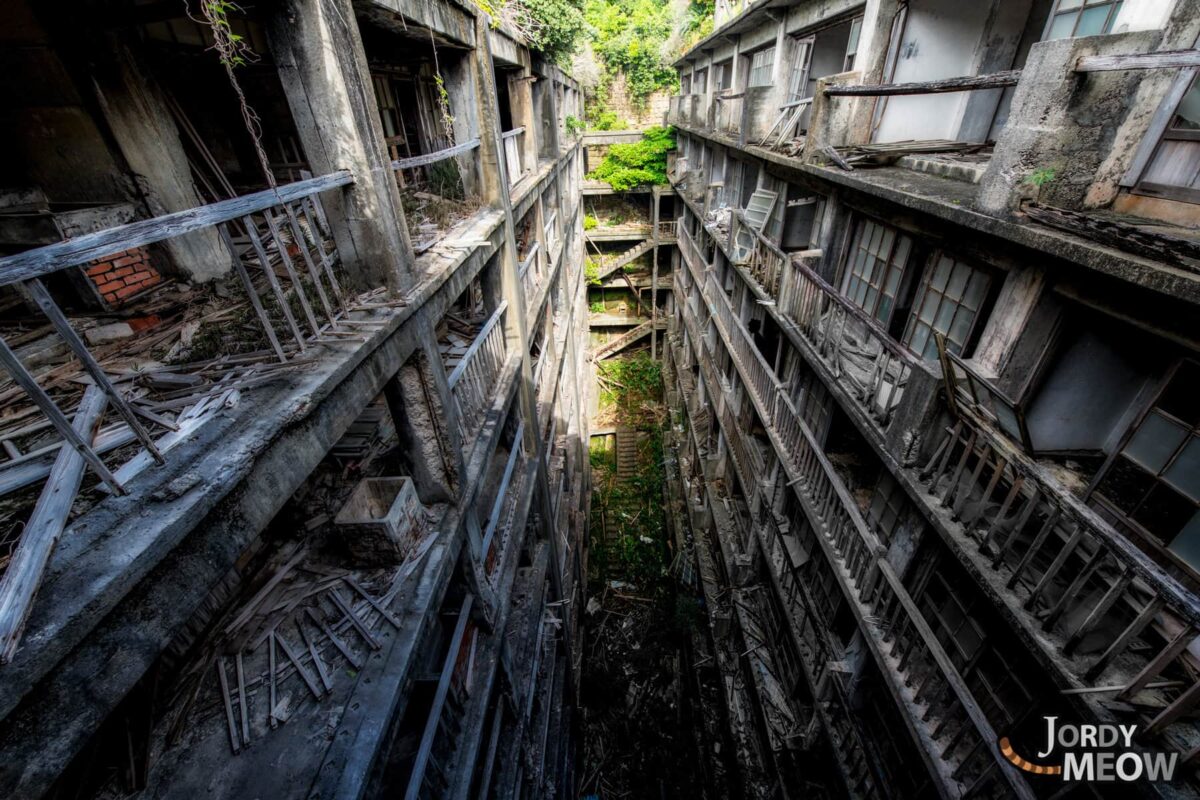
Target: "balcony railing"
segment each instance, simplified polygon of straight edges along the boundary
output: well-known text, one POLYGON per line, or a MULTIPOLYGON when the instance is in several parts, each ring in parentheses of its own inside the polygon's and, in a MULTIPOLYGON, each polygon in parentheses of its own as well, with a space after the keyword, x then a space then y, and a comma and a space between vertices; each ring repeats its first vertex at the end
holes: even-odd
POLYGON ((524 288, 526 302, 528 307, 532 303, 542 283, 546 271, 543 266, 544 260, 542 256, 540 242, 535 241, 526 256, 525 260, 521 262, 519 269, 519 278, 524 288))
POLYGON ((716 106, 714 126, 717 131, 734 137, 740 137, 742 133, 743 123, 744 93, 719 95, 713 98, 716 106))
POLYGON ((668 220, 664 221, 659 221, 657 229, 658 237, 661 242, 670 242, 675 240, 676 236, 677 222, 674 220, 668 220))
POLYGON ((1198 733, 1195 722, 1184 720, 1200 698, 1197 662, 1188 646, 1200 636, 1200 601, 1128 539, 1062 486, 1061 482, 982 416, 960 403, 957 421, 943 431, 933 428, 923 432, 939 442, 932 458, 915 476, 952 521, 946 526, 962 549, 994 585, 1002 585, 1019 599, 1016 612, 1074 678, 1092 691, 1084 696, 1095 703, 1104 700, 1130 701, 1154 682, 1152 704, 1139 706, 1142 736, 1157 736, 1178 725, 1178 734, 1169 741, 1187 741, 1198 733), (1079 655, 1086 638, 1088 655, 1079 655))
MULTIPOLYGON (((786 469, 827 558, 837 572, 841 586, 871 644, 883 674, 906 706, 904 713, 914 721, 916 737, 936 775, 946 765, 958 791, 978 792, 984 786, 999 786, 1021 798, 1034 796, 1022 777, 999 754, 994 745, 997 735, 905 588, 886 561, 885 552, 842 481, 734 315, 724 292, 710 280, 701 287, 722 338, 786 469)), ((728 413, 719 416, 730 443, 740 438, 728 413)), ((718 391, 716 384, 709 384, 710 393, 718 391)), ((685 317, 693 311, 684 303, 685 317)), ((752 492, 753 483, 743 485, 752 492)))
MULTIPOLYGON (((131 249, 214 228, 230 253, 234 267, 273 352, 282 363, 328 336, 350 333, 342 329, 348 304, 334 273, 338 253, 327 246, 329 231, 318 194, 353 183, 351 173, 342 171, 243 196, 128 224, 0 258, 0 285, 20 285, 89 375, 94 384, 74 413, 74 421, 39 384, 8 345, 0 338, 0 362, 64 442, 46 491, 52 493, 79 482, 85 469, 93 470, 112 493, 125 494, 122 482, 102 460, 103 439, 92 436, 107 403, 123 420, 129 441, 139 441, 148 455, 161 465, 166 458, 145 424, 173 431, 178 427, 117 387, 52 298, 41 280, 54 273, 131 249), (249 270, 261 273, 268 288, 268 300, 286 324, 278 333, 249 270), (293 311, 292 298, 302 315, 298 321, 293 311), (295 344, 280 343, 290 334, 295 344), (310 283, 302 283, 301 269, 310 283)), ((71 505, 74 492, 39 505, 0 582, 0 663, 6 663, 16 650, 33 597, 71 505)))
POLYGON ((502 321, 508 306, 504 301, 495 311, 480 330, 465 354, 447 379, 456 403, 464 442, 472 441, 482 425, 485 414, 494 400, 494 389, 507 358, 507 341, 502 321))

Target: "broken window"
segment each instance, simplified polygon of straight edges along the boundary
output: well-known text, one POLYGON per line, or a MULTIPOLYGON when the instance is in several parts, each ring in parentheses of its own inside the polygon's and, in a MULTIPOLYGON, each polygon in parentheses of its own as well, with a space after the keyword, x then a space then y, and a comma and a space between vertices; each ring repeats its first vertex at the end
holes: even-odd
POLYGON ((903 341, 915 353, 928 360, 936 360, 938 356, 934 333, 945 335, 947 351, 962 355, 966 353, 968 341, 987 295, 991 280, 989 274, 938 252, 926 274, 916 301, 913 305, 903 341))
POLYGON ((1045 40, 1089 36, 1111 32, 1122 5, 1122 0, 1057 0, 1054 10, 1050 18, 1045 40))
POLYGON ((755 52, 751 57, 751 62, 748 85, 750 87, 771 85, 775 54, 775 47, 773 46, 755 52))
POLYGON ((694 73, 692 89, 693 93, 698 94, 704 94, 707 90, 707 77, 708 73, 707 69, 698 70, 694 73))
POLYGON ((1137 185, 1137 192, 1191 202, 1200 202, 1200 78, 1193 78, 1190 87, 1177 107, 1137 185))
POLYGON ((1096 488, 1096 497, 1124 520, 1144 530, 1193 568, 1200 568, 1200 403, 1196 402, 1200 387, 1200 364, 1185 360, 1177 368, 1158 397, 1106 468, 1096 488))
POLYGON ((886 327, 890 322, 912 245, 911 238, 895 230, 869 220, 860 220, 850 250, 843 288, 844 295, 886 327))
POLYGON ((863 20, 863 16, 858 16, 853 19, 850 24, 850 31, 843 66, 843 72, 852 71, 855 67, 856 59, 861 36, 863 20))

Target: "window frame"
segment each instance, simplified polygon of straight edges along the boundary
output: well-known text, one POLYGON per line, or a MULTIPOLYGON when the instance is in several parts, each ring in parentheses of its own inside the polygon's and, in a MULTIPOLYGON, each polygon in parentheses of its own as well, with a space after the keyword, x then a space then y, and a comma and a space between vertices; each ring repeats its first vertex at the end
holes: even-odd
POLYGON ((853 71, 861 43, 861 36, 864 19, 864 15, 858 15, 850 19, 850 28, 847 43, 847 47, 843 61, 843 72, 848 72, 853 71))
POLYGON ((772 44, 748 54, 749 62, 747 72, 747 79, 746 88, 752 88, 772 86, 776 53, 776 46, 772 44), (766 81, 756 84, 756 74, 760 74, 766 69, 766 81), (758 63, 761 57, 765 63, 758 63), (770 56, 769 61, 762 57, 770 56))
MULTIPOLYGON (((1154 117, 1136 153, 1133 164, 1121 184, 1135 194, 1190 203, 1200 203, 1200 190, 1184 186, 1151 182, 1145 180, 1163 146, 1164 141, 1200 141, 1200 130, 1176 130, 1172 127, 1180 106, 1194 89, 1200 92, 1200 67, 1180 70, 1154 117)), ((1200 161, 1200 147, 1196 158, 1200 161)))
POLYGON ((915 255, 917 240, 899 228, 888 225, 866 215, 860 215, 853 221, 852 230, 842 262, 842 272, 839 291, 845 299, 859 308, 886 331, 890 331, 900 301, 905 295, 906 279, 915 255), (877 313, 881 302, 886 295, 887 275, 878 281, 878 285, 872 284, 870 280, 865 281, 869 290, 873 287, 878 293, 871 309, 857 301, 851 293, 852 278, 863 282, 862 274, 855 272, 856 255, 863 251, 879 264, 879 260, 868 248, 864 251, 858 245, 867 225, 871 225, 883 232, 894 235, 885 261, 888 275, 898 266, 893 262, 902 240, 909 240, 903 264, 899 265, 899 275, 896 281, 891 306, 885 319, 880 319, 877 313))
POLYGON ((1099 34, 1087 34, 1088 35, 1105 35, 1110 34, 1124 4, 1125 0, 1080 0, 1079 7, 1072 9, 1062 10, 1061 6, 1064 0, 1056 0, 1047 18, 1041 41, 1055 41, 1061 39, 1078 38, 1077 30, 1084 11, 1090 8, 1095 8, 1107 5, 1110 10, 1099 34), (1075 20, 1069 35, 1051 39, 1049 37, 1057 17, 1064 16, 1073 12, 1075 16, 1075 20))
POLYGON ((1132 531, 1173 562, 1194 573, 1200 574, 1200 563, 1194 565, 1172 549, 1172 544, 1182 535, 1187 525, 1165 538, 1152 531, 1132 516, 1150 501, 1150 496, 1160 484, 1193 504, 1195 510, 1192 514, 1200 514, 1200 499, 1190 497, 1184 490, 1173 485, 1166 477, 1166 473, 1174 466, 1193 440, 1200 442, 1200 417, 1192 424, 1159 407, 1174 380, 1185 368, 1200 372, 1200 361, 1190 358, 1182 358, 1175 362, 1157 388, 1152 398, 1125 432, 1094 477, 1085 496, 1089 503, 1099 506, 1105 516, 1114 518, 1123 526, 1132 531), (1161 416, 1184 431, 1180 443, 1176 445, 1155 472, 1125 452, 1150 416, 1161 416), (1139 501, 1127 513, 1103 492, 1102 485, 1120 459, 1126 459, 1154 482, 1143 492, 1139 501))
POLYGON ((981 318, 986 317, 989 296, 993 288, 993 275, 991 271, 970 261, 956 257, 940 248, 933 251, 928 257, 899 342, 920 358, 927 361, 938 361, 938 351, 934 334, 941 333, 946 339, 947 346, 952 343, 950 333, 962 309, 969 290, 977 278, 985 281, 977 307, 971 310, 973 317, 958 349, 950 352, 963 358, 968 358, 978 330, 981 318), (970 273, 959 300, 948 300, 956 307, 946 331, 939 331, 935 325, 943 305, 948 299, 947 291, 958 267, 966 268, 970 273), (920 313, 931 290, 940 296, 931 321, 927 323, 920 319, 920 313), (943 258, 951 263, 945 286, 940 291, 932 285, 943 258), (924 346, 920 352, 912 347, 912 339, 919 325, 926 326, 929 330, 924 346))

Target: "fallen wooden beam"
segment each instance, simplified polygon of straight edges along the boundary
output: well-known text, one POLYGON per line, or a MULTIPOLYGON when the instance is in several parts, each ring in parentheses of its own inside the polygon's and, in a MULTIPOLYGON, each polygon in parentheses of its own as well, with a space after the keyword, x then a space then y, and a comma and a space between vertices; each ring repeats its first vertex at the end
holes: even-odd
POLYGON ((1161 69, 1200 67, 1200 50, 1190 49, 1125 55, 1098 55, 1082 56, 1077 59, 1075 66, 1075 72, 1079 73, 1130 70, 1161 69))
POLYGON ((830 86, 825 89, 826 96, 891 96, 954 92, 1002 88, 1016 85, 1021 75, 1021 70, 1011 70, 985 75, 959 77, 930 81, 894 84, 872 85, 850 85, 830 86))
MULTIPOLYGON (((66 524, 72 504, 79 490, 86 465, 83 457, 75 448, 61 448, 52 468, 45 488, 40 496, 7 569, 0 581, 0 663, 8 664, 15 653, 37 590, 52 552, 66 524)), ((80 438, 90 443, 108 400, 103 390, 93 384, 87 388, 73 422, 73 428, 80 438)))

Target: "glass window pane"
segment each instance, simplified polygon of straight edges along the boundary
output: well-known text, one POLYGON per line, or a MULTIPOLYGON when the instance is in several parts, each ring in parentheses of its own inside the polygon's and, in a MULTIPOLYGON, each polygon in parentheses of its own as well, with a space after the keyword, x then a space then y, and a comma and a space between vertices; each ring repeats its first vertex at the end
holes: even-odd
POLYGON ((1066 11, 1066 10, 1078 8, 1083 5, 1083 0, 1060 0, 1057 9, 1059 11, 1066 11))
POLYGON ((1197 511, 1170 544, 1168 549, 1195 569, 1200 570, 1200 511, 1197 511))
POLYGON ((953 303, 947 302, 943 302, 940 307, 934 325, 935 329, 943 333, 948 333, 950 324, 953 318, 956 307, 953 303))
POLYGON ((1194 500, 1200 503, 1200 437, 1192 437, 1175 461, 1164 474, 1164 478, 1176 488, 1194 500))
POLYGON ((1155 483, 1155 479, 1133 462, 1123 457, 1117 457, 1098 487, 1098 491, 1121 511, 1127 514, 1131 512, 1155 483))
POLYGON ((885 288, 885 292, 890 296, 894 298, 896 296, 901 276, 901 270, 893 266, 888 272, 885 288))
POLYGON ((970 332, 972 322, 974 318, 974 314, 968 310, 960 309, 951 326, 948 336, 949 339, 959 346, 960 349, 956 352, 961 352, 961 347, 965 345, 970 332))
POLYGON ((1070 12, 1055 16, 1046 38, 1048 40, 1052 40, 1071 37, 1072 33, 1077 16, 1077 12, 1070 12))
POLYGON ((1075 36, 1080 37, 1100 34, 1106 32, 1106 25, 1110 11, 1110 5, 1101 6, 1088 8, 1081 12, 1079 24, 1076 29, 1075 36))
POLYGON ((1195 504, 1163 483, 1157 483, 1133 515, 1134 520, 1140 524, 1162 541, 1170 543, 1189 522, 1196 512, 1195 504))
POLYGON ((1125 448, 1124 453, 1149 471, 1156 474, 1163 468, 1169 458, 1184 440, 1187 432, 1158 413, 1151 413, 1146 418, 1125 448))
POLYGON ((939 259, 939 260, 930 284, 939 291, 943 291, 945 287, 952 268, 952 262, 944 256, 939 259))
POLYGON ((910 238, 906 236, 901 236, 896 248, 895 253, 891 262, 903 270, 906 265, 912 242, 910 238))
POLYGON ((919 317, 921 321, 928 324, 932 324, 939 300, 938 295, 932 292, 927 292, 924 302, 921 307, 919 317))
POLYGON ((952 300, 957 301, 962 298, 966 285, 971 273, 971 269, 963 265, 959 264, 955 268, 952 273, 947 287, 946 294, 952 300))

